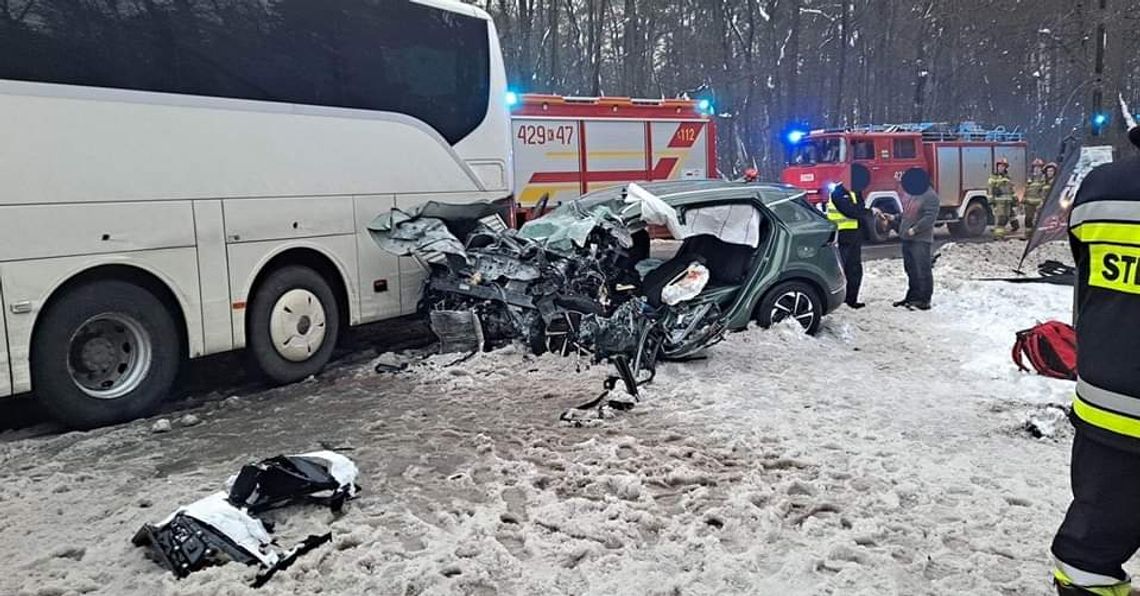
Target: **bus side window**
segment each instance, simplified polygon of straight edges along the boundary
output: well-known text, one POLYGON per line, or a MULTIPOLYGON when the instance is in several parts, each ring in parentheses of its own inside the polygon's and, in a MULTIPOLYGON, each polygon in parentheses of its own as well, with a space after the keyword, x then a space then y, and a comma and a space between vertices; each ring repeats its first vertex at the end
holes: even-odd
POLYGON ((852 147, 853 159, 857 161, 867 161, 875 159, 875 150, 873 140, 867 139, 854 139, 852 142, 852 147))

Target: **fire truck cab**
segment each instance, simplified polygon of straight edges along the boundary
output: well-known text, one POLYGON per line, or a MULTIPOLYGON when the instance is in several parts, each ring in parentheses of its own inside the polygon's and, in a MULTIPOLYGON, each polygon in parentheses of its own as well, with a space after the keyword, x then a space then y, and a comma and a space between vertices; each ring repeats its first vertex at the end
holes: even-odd
MULTIPOLYGON (((837 183, 850 185, 852 164, 863 164, 871 173, 871 183, 864 195, 867 205, 889 213, 902 212, 900 178, 907 169, 920 168, 928 172, 941 201, 940 224, 947 224, 954 235, 962 237, 980 236, 993 221, 993 211, 988 199, 988 181, 997 160, 1003 157, 1009 161, 1009 174, 1020 197, 1024 193, 1027 170, 1027 147, 1022 133, 1001 128, 985 129, 971 122, 954 127, 943 124, 903 124, 844 129, 818 130, 802 135, 789 135, 789 160, 782 176, 782 182, 807 190, 809 202, 826 211, 830 186, 837 183)), ((889 233, 884 227, 864 226, 868 239, 873 242, 887 240, 889 233)))

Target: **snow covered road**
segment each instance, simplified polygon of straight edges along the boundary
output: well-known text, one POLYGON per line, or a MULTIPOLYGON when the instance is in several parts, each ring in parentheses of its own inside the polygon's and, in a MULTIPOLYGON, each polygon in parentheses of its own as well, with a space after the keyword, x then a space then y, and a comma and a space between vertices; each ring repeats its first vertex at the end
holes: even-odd
MULTIPOLYGON (((1050 595, 1048 543, 1067 506, 1069 429, 1063 422, 1055 438, 1034 439, 1020 429, 1031 410, 1068 401, 1073 384, 1019 374, 1008 358, 1014 332, 1043 319, 1070 319, 1070 288, 971 281, 973 277, 1009 274, 1022 243, 946 246, 936 269, 935 309, 927 314, 890 307, 906 288, 899 260, 867 263, 864 311, 841 310, 826 321, 820 337, 808 338, 790 327, 735 333, 698 362, 666 364, 636 410, 583 428, 560 425, 558 413, 595 395, 607 370, 600 366, 578 373, 574 360, 529 357, 508 348, 449 368, 444 355, 406 373, 377 376, 370 366, 340 366, 312 381, 195 409, 202 423, 155 435, 150 420, 97 431, 0 442, 0 594, 244 594, 252 571, 235 565, 200 572, 179 583, 128 542, 136 528, 212 491, 249 460, 324 447, 351 447, 366 491, 339 520, 318 508, 299 508, 282 515, 278 530, 284 545, 332 524, 334 544, 311 553, 257 594, 983 594, 1050 595)), ((1064 256, 1064 246, 1044 249, 1042 257, 1064 256)))

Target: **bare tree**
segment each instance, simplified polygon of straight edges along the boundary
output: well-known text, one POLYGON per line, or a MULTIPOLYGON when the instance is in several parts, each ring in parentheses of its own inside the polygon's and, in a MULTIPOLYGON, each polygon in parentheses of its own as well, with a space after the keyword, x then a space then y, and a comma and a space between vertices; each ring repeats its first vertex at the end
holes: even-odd
MULTIPOLYGON (((802 120, 814 125, 870 124, 905 120, 951 122, 970 120, 1027 131, 1034 152, 1051 157, 1061 137, 1086 129, 1091 107, 1092 26, 1105 17, 1110 39, 1103 84, 1106 99, 1124 93, 1140 106, 1140 37, 1131 34, 1140 24, 1133 0, 1107 0, 1108 15, 1097 15, 1099 0, 1039 0, 1031 6, 1006 0, 479 0, 474 3, 490 11, 498 23, 513 87, 549 93, 674 96, 700 89, 714 97, 721 121, 721 170, 730 173, 755 162, 770 177, 777 175, 784 153, 778 133, 788 122, 802 120)), ((24 5, 20 0, 0 0, 0 28, 14 9, 24 5)))

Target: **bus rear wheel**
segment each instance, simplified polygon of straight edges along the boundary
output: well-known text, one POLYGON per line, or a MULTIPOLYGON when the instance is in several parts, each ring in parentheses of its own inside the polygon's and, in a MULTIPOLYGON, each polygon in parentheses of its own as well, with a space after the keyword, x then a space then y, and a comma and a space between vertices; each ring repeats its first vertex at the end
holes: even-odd
POLYGON ((248 351, 255 367, 267 378, 275 383, 284 384, 302 380, 319 372, 330 360, 338 338, 340 316, 337 302, 330 286, 322 276, 311 268, 300 266, 287 266, 270 273, 256 290, 250 303, 249 320, 248 351))
POLYGON ((107 280, 84 284, 64 294, 43 313, 32 347, 32 377, 37 399, 52 416, 71 427, 86 429, 129 420, 150 414, 167 396, 175 380, 181 362, 180 337, 175 321, 165 304, 147 289, 125 281, 107 280))

